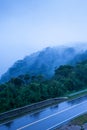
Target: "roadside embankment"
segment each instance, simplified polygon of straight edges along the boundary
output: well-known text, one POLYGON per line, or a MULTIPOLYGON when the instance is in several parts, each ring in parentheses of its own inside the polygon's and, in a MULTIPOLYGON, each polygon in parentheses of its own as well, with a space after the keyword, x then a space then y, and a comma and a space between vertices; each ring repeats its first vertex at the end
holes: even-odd
POLYGON ((19 108, 5 112, 0 114, 0 122, 2 122, 6 120, 10 120, 8 119, 13 118, 17 116, 21 115, 25 113, 31 112, 36 110, 50 105, 55 104, 59 102, 63 101, 67 99, 67 97, 61 97, 59 98, 54 98, 46 100, 36 103, 29 105, 19 108))
POLYGON ((72 120, 66 124, 61 126, 62 127, 60 127, 54 130, 87 130, 87 113, 85 114, 80 116, 72 120))

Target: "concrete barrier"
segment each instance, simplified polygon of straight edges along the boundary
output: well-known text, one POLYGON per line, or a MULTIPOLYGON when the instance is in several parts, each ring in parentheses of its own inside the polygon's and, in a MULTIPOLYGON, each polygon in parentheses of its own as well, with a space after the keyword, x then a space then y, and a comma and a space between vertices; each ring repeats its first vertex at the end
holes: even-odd
POLYGON ((39 109, 43 107, 51 105, 57 103, 61 101, 63 101, 67 99, 67 97, 63 97, 59 98, 54 98, 42 101, 37 103, 32 103, 34 104, 29 105, 19 108, 8 111, 0 114, 0 122, 5 120, 9 120, 9 119, 23 114, 26 113, 39 109))

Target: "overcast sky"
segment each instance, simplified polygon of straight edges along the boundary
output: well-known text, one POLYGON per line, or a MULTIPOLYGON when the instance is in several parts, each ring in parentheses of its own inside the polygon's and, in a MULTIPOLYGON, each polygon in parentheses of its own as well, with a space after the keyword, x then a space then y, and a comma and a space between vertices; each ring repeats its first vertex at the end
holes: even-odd
POLYGON ((17 59, 20 59, 27 55, 31 54, 33 52, 40 50, 45 47, 50 46, 55 46, 57 45, 80 41, 81 42, 87 42, 87 0, 0 0, 0 75, 6 71, 17 59))

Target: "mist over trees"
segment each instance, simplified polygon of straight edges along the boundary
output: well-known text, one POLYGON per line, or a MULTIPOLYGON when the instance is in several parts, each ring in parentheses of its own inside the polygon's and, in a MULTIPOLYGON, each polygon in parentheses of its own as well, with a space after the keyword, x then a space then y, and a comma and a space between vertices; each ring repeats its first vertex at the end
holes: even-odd
POLYGON ((12 78, 17 77, 20 75, 23 75, 27 73, 28 74, 31 76, 35 75, 35 76, 39 75, 43 75, 46 78, 50 78, 54 75, 55 71, 55 69, 59 67, 60 65, 71 64, 69 65, 74 65, 78 62, 80 62, 87 59, 87 52, 85 48, 81 49, 82 46, 81 45, 79 49, 75 48, 77 47, 67 47, 62 46, 58 47, 54 47, 52 48, 48 47, 39 52, 37 52, 31 55, 26 57, 22 60, 18 60, 18 61, 14 63, 14 65, 10 67, 6 73, 2 75, 0 82, 2 83, 8 81, 12 78))
POLYGON ((87 88, 87 60, 80 63, 78 63, 74 66, 68 65, 63 65, 56 69, 55 72, 54 76, 50 79, 46 79, 41 75, 37 75, 30 76, 29 74, 21 75, 15 78, 11 78, 8 82, 5 83, 0 85, 0 112, 8 111, 9 110, 33 103, 44 100, 50 98, 58 97, 63 96, 64 96, 69 93, 73 92, 87 88))

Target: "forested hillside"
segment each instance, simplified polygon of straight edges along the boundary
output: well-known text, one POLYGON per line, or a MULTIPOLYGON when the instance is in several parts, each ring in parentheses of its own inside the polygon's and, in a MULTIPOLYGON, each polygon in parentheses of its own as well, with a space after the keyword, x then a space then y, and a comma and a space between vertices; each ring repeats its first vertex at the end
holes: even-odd
POLYGON ((27 55, 24 59, 16 61, 13 65, 13 66, 10 67, 6 73, 1 76, 0 84, 1 83, 3 83, 8 81, 12 78, 17 77, 20 75, 25 75, 26 73, 30 75, 31 76, 36 75, 36 77, 39 73, 39 75, 43 75, 46 78, 50 78, 54 75, 55 71, 55 69, 59 67, 61 65, 65 65, 67 64, 74 65, 78 62, 80 62, 84 60, 87 60, 87 52, 85 48, 85 50, 80 48, 78 49, 75 47, 67 47, 62 46, 58 47, 52 47, 54 48, 48 47, 39 52, 37 52, 28 56, 27 55))
POLYGON ((36 76, 30 76, 29 74, 21 75, 15 78, 13 78, 8 82, 1 85, 0 86, 0 112, 2 112, 16 108, 29 104, 40 101, 50 98, 62 96, 75 91, 81 90, 85 88, 87 88, 87 61, 86 61, 79 63, 74 66, 68 65, 63 65, 56 69, 55 72, 54 76, 50 79, 48 80, 44 79, 44 77, 40 75, 36 76))
POLYGON ((5 82, 9 80, 14 77, 16 77, 22 74, 26 74, 26 73, 32 76, 32 75, 36 75, 40 74, 44 76, 45 78, 49 78, 53 76, 54 74, 55 68, 60 67, 58 66, 66 64, 70 61, 73 60, 73 59, 76 55, 77 54, 75 48, 69 47, 64 47, 60 46, 62 47, 53 47, 55 48, 48 47, 39 52, 37 52, 28 56, 27 55, 24 59, 20 60, 19 60, 13 64, 14 65, 10 67, 6 73, 2 75, 1 80, 1 82, 5 82))

